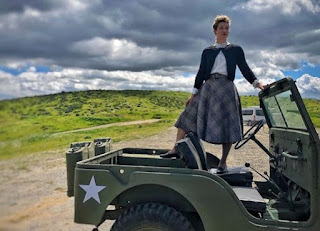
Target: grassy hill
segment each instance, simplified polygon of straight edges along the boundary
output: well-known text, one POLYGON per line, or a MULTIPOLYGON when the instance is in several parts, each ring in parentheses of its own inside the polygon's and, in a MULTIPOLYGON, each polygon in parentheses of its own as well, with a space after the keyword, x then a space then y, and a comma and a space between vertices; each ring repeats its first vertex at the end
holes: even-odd
MULTIPOLYGON (((187 98, 189 97, 189 93, 160 91, 136 91, 132 90, 118 91, 93 90, 89 91, 64 93, 10 100, 0 101, 0 158, 4 158, 34 152, 66 148, 71 142, 85 140, 92 140, 97 137, 111 137, 116 141, 127 139, 133 139, 150 135, 157 133, 173 125, 175 120, 183 109, 187 98), (122 127, 113 127, 88 131, 77 132, 65 134, 55 134, 60 132, 105 124, 146 119, 161 119, 158 123, 126 126, 122 127)), ((315 125, 320 128, 319 101, 306 99, 305 103, 315 125)), ((258 105, 258 98, 255 96, 242 96, 241 98, 243 107, 258 105)))
POLYGON ((173 125, 174 121, 182 110, 189 93, 154 91, 134 91, 130 90, 122 91, 113 91, 95 90, 89 91, 64 93, 2 101, 0 101, 0 158, 32 152, 43 151, 53 149, 66 148, 71 142, 85 140, 92 140, 97 137, 111 137, 116 141, 127 139, 132 139, 150 135, 157 133, 173 125), (136 125, 121 127, 114 127, 89 131, 57 135, 55 133, 88 127, 119 122, 138 120, 144 120, 146 119, 161 119, 159 123, 140 125, 136 125))

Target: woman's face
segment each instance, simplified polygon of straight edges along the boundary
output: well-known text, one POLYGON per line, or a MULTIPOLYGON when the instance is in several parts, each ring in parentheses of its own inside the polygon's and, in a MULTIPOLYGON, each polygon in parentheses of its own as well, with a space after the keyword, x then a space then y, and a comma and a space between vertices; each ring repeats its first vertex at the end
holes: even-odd
POLYGON ((221 22, 217 24, 219 25, 218 26, 216 30, 214 31, 217 39, 217 41, 224 41, 224 42, 226 41, 229 34, 229 24, 225 22, 221 22))

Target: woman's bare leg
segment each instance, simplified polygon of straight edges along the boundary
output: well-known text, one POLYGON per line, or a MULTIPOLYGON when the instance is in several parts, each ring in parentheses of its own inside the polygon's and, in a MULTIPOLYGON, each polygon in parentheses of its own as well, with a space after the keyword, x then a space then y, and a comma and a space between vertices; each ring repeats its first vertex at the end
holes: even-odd
POLYGON ((186 133, 183 129, 179 128, 178 127, 177 133, 176 142, 184 138, 186 134, 186 133))
POLYGON ((222 156, 220 161, 218 167, 225 167, 226 165, 226 161, 232 145, 232 143, 224 143, 226 144, 222 144, 222 156))
MULTIPOLYGON (((183 129, 179 128, 178 129, 177 131, 176 142, 184 138, 186 134, 186 133, 183 129)), ((175 152, 175 147, 174 147, 167 153, 170 154, 175 152)))

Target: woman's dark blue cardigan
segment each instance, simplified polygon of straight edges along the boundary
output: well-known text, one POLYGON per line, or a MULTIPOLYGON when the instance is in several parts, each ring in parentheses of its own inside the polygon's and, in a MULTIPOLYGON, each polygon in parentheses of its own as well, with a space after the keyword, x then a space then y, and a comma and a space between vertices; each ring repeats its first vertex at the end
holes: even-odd
POLYGON ((249 67, 246 61, 243 50, 240 46, 230 44, 225 48, 215 48, 213 45, 203 50, 200 66, 195 81, 194 87, 198 89, 200 88, 204 81, 208 80, 210 77, 210 73, 212 69, 216 57, 221 50, 226 58, 228 78, 232 81, 235 79, 236 64, 240 70, 243 75, 251 84, 257 79, 252 71, 249 67))

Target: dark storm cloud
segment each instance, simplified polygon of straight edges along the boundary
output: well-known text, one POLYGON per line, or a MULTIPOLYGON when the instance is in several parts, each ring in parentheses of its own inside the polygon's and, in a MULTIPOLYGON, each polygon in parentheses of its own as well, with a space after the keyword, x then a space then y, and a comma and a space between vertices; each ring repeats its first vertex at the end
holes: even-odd
MULTIPOLYGON (((213 0, 163 0, 159 1, 145 0, 119 1, 109 0, 36 0, 24 1, 12 0, 8 1, 0 0, 0 66, 19 68, 23 66, 50 66, 52 70, 75 69, 82 69, 82 83, 72 89, 86 89, 90 75, 100 74, 111 81, 120 81, 111 86, 134 89, 134 84, 122 79, 113 79, 102 71, 115 71, 132 72, 136 75, 146 72, 151 73, 146 78, 158 75, 168 77, 182 76, 187 72, 192 75, 198 70, 202 50, 213 44, 212 20, 218 14, 227 14, 232 20, 229 42, 243 46, 249 64, 260 79, 271 79, 284 77, 282 70, 301 69, 301 59, 311 64, 320 65, 320 12, 319 1, 307 0, 302 1, 296 0, 251 0, 245 1, 231 0, 227 1, 213 0), (96 74, 91 70, 97 70, 96 74)), ((64 84, 59 78, 59 84, 52 83, 38 93, 58 90, 75 85, 71 80, 64 84)), ((37 77, 34 77, 33 86, 26 82, 19 84, 32 92, 38 87, 36 83, 37 77)), ((138 89, 153 88, 157 85, 150 78, 148 86, 139 85, 138 89)), ((46 78, 51 78, 51 75, 40 75, 41 82, 47 82, 46 78)), ((66 70, 64 77, 67 82, 69 72, 66 70)), ((2 81, 7 82, 11 77, 6 76, 2 81)), ((97 87, 101 82, 97 81, 92 87, 97 87)), ((22 82, 29 78, 21 78, 22 82)), ((138 83, 145 83, 142 79, 138 83)), ((60 75, 54 72, 53 76, 60 75)))
MULTIPOLYGON (((316 31, 320 29, 320 19, 319 14, 302 14, 291 16, 282 15, 278 12, 274 10, 273 12, 267 12, 263 14, 252 14, 242 17, 240 21, 233 22, 233 27, 242 28, 241 30, 236 30, 232 29, 232 36, 240 40, 245 43, 247 43, 254 47, 263 48, 270 48, 286 49, 294 51, 307 45, 314 45, 319 39, 319 35, 316 31)), ((318 53, 319 50, 315 50, 314 53, 318 53)), ((313 47, 317 49, 319 47, 313 47)))
POLYGON ((39 6, 31 8, 37 4, 29 5, 29 10, 22 4, 19 16, 13 15, 3 15, 1 31, 5 36, 1 38, 0 47, 1 51, 0 58, 17 58, 30 59, 39 57, 47 59, 57 65, 66 67, 70 66, 114 70, 118 69, 137 70, 150 70, 169 66, 192 65, 199 62, 202 49, 212 43, 213 37, 211 26, 213 16, 219 13, 217 5, 213 6, 211 1, 200 1, 196 3, 192 1, 161 1, 161 3, 152 1, 103 1, 93 1, 89 3, 80 1, 84 6, 78 9, 71 4, 72 1, 65 1, 66 7, 62 6, 47 12, 37 12, 39 6), (155 48, 162 52, 162 56, 158 57, 156 63, 135 61, 134 57, 124 63, 120 61, 116 64, 102 55, 93 56, 70 49, 76 42, 89 40, 96 37, 100 37, 106 40, 123 39, 136 43, 137 48, 155 48), (174 54, 180 52, 179 57, 174 54))
POLYGON ((320 23, 318 14, 282 15, 280 10, 272 9, 262 12, 249 14, 246 9, 237 10, 240 1, 228 1, 224 2, 208 0, 196 1, 148 1, 144 0, 136 1, 45 1, 16 1, 5 1, 3 5, 0 31, 3 36, 0 40, 1 58, 33 59, 40 57, 55 65, 66 67, 78 67, 113 70, 130 70, 134 71, 149 70, 154 70, 173 66, 198 65, 202 49, 213 43, 214 39, 211 27, 212 21, 215 15, 223 13, 230 15, 232 22, 230 41, 244 46, 247 50, 254 49, 274 50, 278 49, 290 52, 302 52, 307 53, 316 60, 318 56, 320 47, 316 44, 319 40, 319 33, 312 33, 320 23), (115 39, 129 41, 136 45, 134 49, 140 50, 145 48, 156 49, 154 59, 140 60, 145 57, 130 57, 116 62, 111 58, 102 53, 96 54, 91 52, 92 48, 85 47, 86 51, 71 49, 76 45, 94 38, 103 38, 106 42, 115 39), (303 41, 307 42, 307 46, 301 47, 303 41), (12 11, 20 13, 12 15, 12 11))
POLYGON ((60 0, 0 0, 0 14, 3 13, 14 13, 12 12, 20 13, 27 7, 33 8, 36 9, 43 11, 47 11, 53 8, 61 6, 62 1, 60 0))
POLYGON ((47 59, 57 65, 66 67, 70 66, 78 67, 105 69, 150 70, 169 66, 196 65, 199 61, 201 50, 212 43, 214 39, 211 29, 212 20, 214 16, 220 13, 226 13, 233 19, 230 40, 249 48, 272 49, 286 49, 291 52, 302 51, 301 44, 304 40, 308 45, 303 52, 318 56, 320 47, 316 43, 319 39, 319 33, 312 33, 318 26, 320 22, 318 14, 283 15, 274 8, 263 12, 248 14, 246 9, 236 10, 238 1, 215 2, 211 0, 191 1, 145 1, 63 1, 15 1, 4 1, 1 8, 3 13, 1 31, 2 36, 0 48, 2 58, 9 57, 28 59, 40 57, 47 59), (92 56, 89 49, 88 54, 70 49, 77 42, 85 41, 99 36, 105 40, 124 39, 137 44, 137 49, 149 47, 162 51, 162 55, 152 63, 137 61, 133 58, 124 60, 127 63, 114 63, 102 54, 92 56), (13 11, 19 12, 19 15, 8 15, 13 11), (175 52, 181 52, 180 57, 175 57, 175 52), (4 14, 7 9, 8 16, 4 14))

